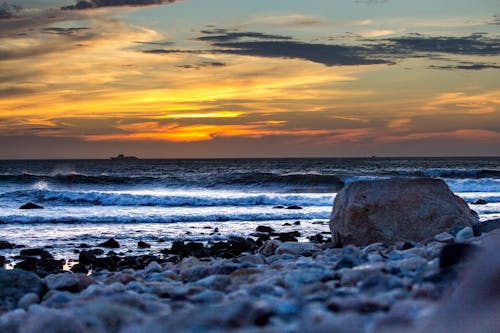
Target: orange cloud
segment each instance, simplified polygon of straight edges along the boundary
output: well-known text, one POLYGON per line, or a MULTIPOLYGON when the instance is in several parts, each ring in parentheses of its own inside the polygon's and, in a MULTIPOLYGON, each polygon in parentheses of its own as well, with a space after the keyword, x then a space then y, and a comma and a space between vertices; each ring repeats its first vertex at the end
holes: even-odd
POLYGON ((281 124, 281 122, 272 122, 263 124, 237 125, 181 125, 177 123, 162 125, 156 122, 145 122, 133 124, 121 125, 115 127, 125 132, 112 134, 92 135, 85 136, 86 141, 115 141, 156 140, 162 141, 181 142, 207 141, 219 137, 238 137, 257 138, 265 136, 274 136, 278 135, 285 136, 309 136, 329 134, 333 132, 326 130, 290 129, 272 128, 281 124))
POLYGON ((450 111, 454 113, 479 114, 490 113, 495 112, 500 110, 500 90, 490 91, 473 95, 462 92, 455 92, 443 93, 439 95, 432 101, 427 104, 423 109, 427 111, 438 112, 445 112, 450 111))
POLYGON ((447 139, 460 140, 483 141, 492 141, 496 140, 500 141, 500 133, 495 131, 484 130, 476 129, 464 129, 460 130, 445 132, 419 133, 414 133, 406 135, 396 136, 385 136, 378 138, 377 142, 384 143, 391 143, 411 141, 425 140, 430 139, 447 139))

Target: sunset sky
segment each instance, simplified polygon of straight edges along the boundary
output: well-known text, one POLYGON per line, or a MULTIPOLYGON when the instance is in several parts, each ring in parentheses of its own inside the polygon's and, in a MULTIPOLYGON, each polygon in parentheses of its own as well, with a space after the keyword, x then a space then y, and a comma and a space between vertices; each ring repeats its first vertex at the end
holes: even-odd
POLYGON ((500 5, 498 0, 310 0, 306 1, 284 0, 81 0, 12 0, 0 10, 0 159, 21 158, 104 158, 121 153, 145 158, 218 157, 454 156, 500 155, 500 5))

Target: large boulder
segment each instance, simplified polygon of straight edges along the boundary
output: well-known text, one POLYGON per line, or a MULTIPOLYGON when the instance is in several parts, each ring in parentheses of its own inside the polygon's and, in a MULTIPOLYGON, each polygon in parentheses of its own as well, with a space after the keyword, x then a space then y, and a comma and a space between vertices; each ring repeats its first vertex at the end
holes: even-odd
POLYGON ((453 194, 443 180, 428 178, 415 178, 409 179, 396 178, 383 180, 354 182, 343 188, 336 196, 330 221, 330 228, 335 244, 354 244, 360 246, 378 242, 390 244, 400 241, 418 242, 428 240, 437 234, 445 231, 449 231, 458 226, 462 227, 474 225, 478 220, 463 199, 453 194))

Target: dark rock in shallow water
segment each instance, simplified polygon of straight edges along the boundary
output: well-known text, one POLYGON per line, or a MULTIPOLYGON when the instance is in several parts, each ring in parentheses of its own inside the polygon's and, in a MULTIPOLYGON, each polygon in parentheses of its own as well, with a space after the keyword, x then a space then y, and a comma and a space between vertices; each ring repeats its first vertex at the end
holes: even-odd
POLYGON ((267 226, 259 225, 256 229, 257 232, 270 233, 274 232, 274 229, 271 227, 267 226))
POLYGON ((293 205, 286 207, 286 209, 293 210, 299 210, 304 208, 301 207, 296 205, 293 205))
POLYGON ((75 273, 82 273, 86 274, 88 273, 88 269, 85 266, 85 265, 78 263, 80 264, 73 265, 70 270, 75 273))
POLYGON ((5 264, 6 258, 5 257, 0 255, 0 266, 3 266, 5 264))
POLYGON ((119 248, 120 246, 118 242, 113 238, 111 238, 106 241, 98 245, 99 247, 112 248, 119 248))
POLYGON ((79 264, 86 265, 91 265, 97 258, 95 254, 90 251, 81 251, 79 255, 79 264))
POLYGON ((277 205, 279 206, 275 206, 272 208, 277 209, 284 209, 285 207, 281 205, 277 205))
POLYGON ((145 242, 141 241, 139 241, 137 245, 139 249, 140 248, 142 249, 149 248, 151 247, 151 245, 145 242))
POLYGON ((15 244, 13 244, 7 241, 0 241, 0 250, 7 249, 11 249, 15 248, 15 244))
POLYGON ((439 258, 440 262, 440 268, 447 268, 463 262, 470 258, 477 250, 477 246, 472 244, 464 243, 458 243, 454 244, 449 244, 445 246, 442 250, 439 258))
POLYGON ((17 269, 9 270, 0 269, 0 313, 8 309, 10 310, 15 308, 19 300, 27 293, 34 293, 40 296, 44 293, 45 289, 44 283, 39 277, 32 273, 17 269))
POLYGON ((492 219, 494 220, 489 220, 478 223, 472 226, 473 230, 474 236, 479 236, 484 233, 487 233, 500 228, 500 219, 492 219))
POLYGON ((43 207, 39 205, 38 205, 30 202, 25 204, 18 208, 21 209, 43 209, 43 207))
POLYGON ((486 205, 488 202, 486 200, 482 199, 479 199, 477 200, 471 204, 478 205, 486 205))
POLYGON ((24 249, 20 251, 20 255, 25 256, 40 256, 44 255, 47 256, 48 252, 43 249, 39 248, 33 248, 31 249, 24 249))
POLYGON ((397 178, 373 181, 360 181, 351 183, 339 191, 334 201, 333 210, 330 222, 330 230, 335 243, 353 244, 361 246, 379 242, 386 244, 393 244, 399 241, 418 242, 429 240, 441 233, 451 230, 456 226, 466 227, 477 223, 478 219, 472 214, 468 205, 460 198, 454 195, 445 182, 439 179, 427 178, 406 179, 397 178))

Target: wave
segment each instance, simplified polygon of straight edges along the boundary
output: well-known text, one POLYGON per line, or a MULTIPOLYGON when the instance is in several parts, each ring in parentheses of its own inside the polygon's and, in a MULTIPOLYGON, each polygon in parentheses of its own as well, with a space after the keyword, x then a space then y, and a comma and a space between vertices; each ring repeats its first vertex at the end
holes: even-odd
POLYGON ((467 178, 474 179, 500 178, 500 170, 494 169, 427 169, 423 170, 397 170, 388 173, 391 174, 405 176, 428 177, 450 178, 455 179, 463 179, 467 178))
POLYGON ((0 175, 0 182, 7 182, 25 184, 37 183, 42 181, 45 182, 67 185, 72 184, 78 184, 82 185, 86 184, 93 185, 115 185, 113 184, 126 185, 153 183, 158 178, 145 176, 123 176, 101 175, 88 175, 76 173, 66 174, 37 174, 23 173, 21 174, 4 174, 0 175))
POLYGON ((273 221, 296 220, 327 220, 330 216, 330 211, 320 212, 312 212, 288 211, 279 214, 272 212, 242 213, 219 213, 196 215, 175 214, 169 215, 149 215, 145 214, 123 215, 93 215, 79 216, 69 215, 47 216, 33 215, 29 214, 23 215, 10 215, 1 217, 2 222, 9 224, 73 224, 86 223, 90 224, 123 223, 161 223, 206 222, 241 222, 264 221, 269 222, 273 221))
POLYGON ((125 193, 114 192, 80 191, 77 192, 67 191, 34 190, 36 191, 19 191, 2 194, 1 197, 15 197, 25 200, 31 199, 41 204, 50 202, 51 203, 66 205, 88 205, 111 206, 167 206, 171 207, 182 206, 197 206, 201 207, 220 206, 243 206, 276 205, 290 206, 294 205, 305 206, 331 206, 333 201, 333 195, 306 195, 290 194, 286 195, 280 194, 263 194, 241 193, 229 195, 221 192, 204 193, 202 192, 197 195, 183 195, 173 194, 169 195, 125 193))
POLYGON ((261 186, 265 185, 269 186, 278 185, 285 185, 289 187, 294 187, 297 191, 301 190, 305 192, 321 189, 325 191, 330 191, 332 192, 337 191, 345 185, 344 181, 339 177, 335 175, 329 175, 313 173, 293 174, 260 173, 259 173, 247 173, 228 180, 228 184, 252 186, 261 186))

